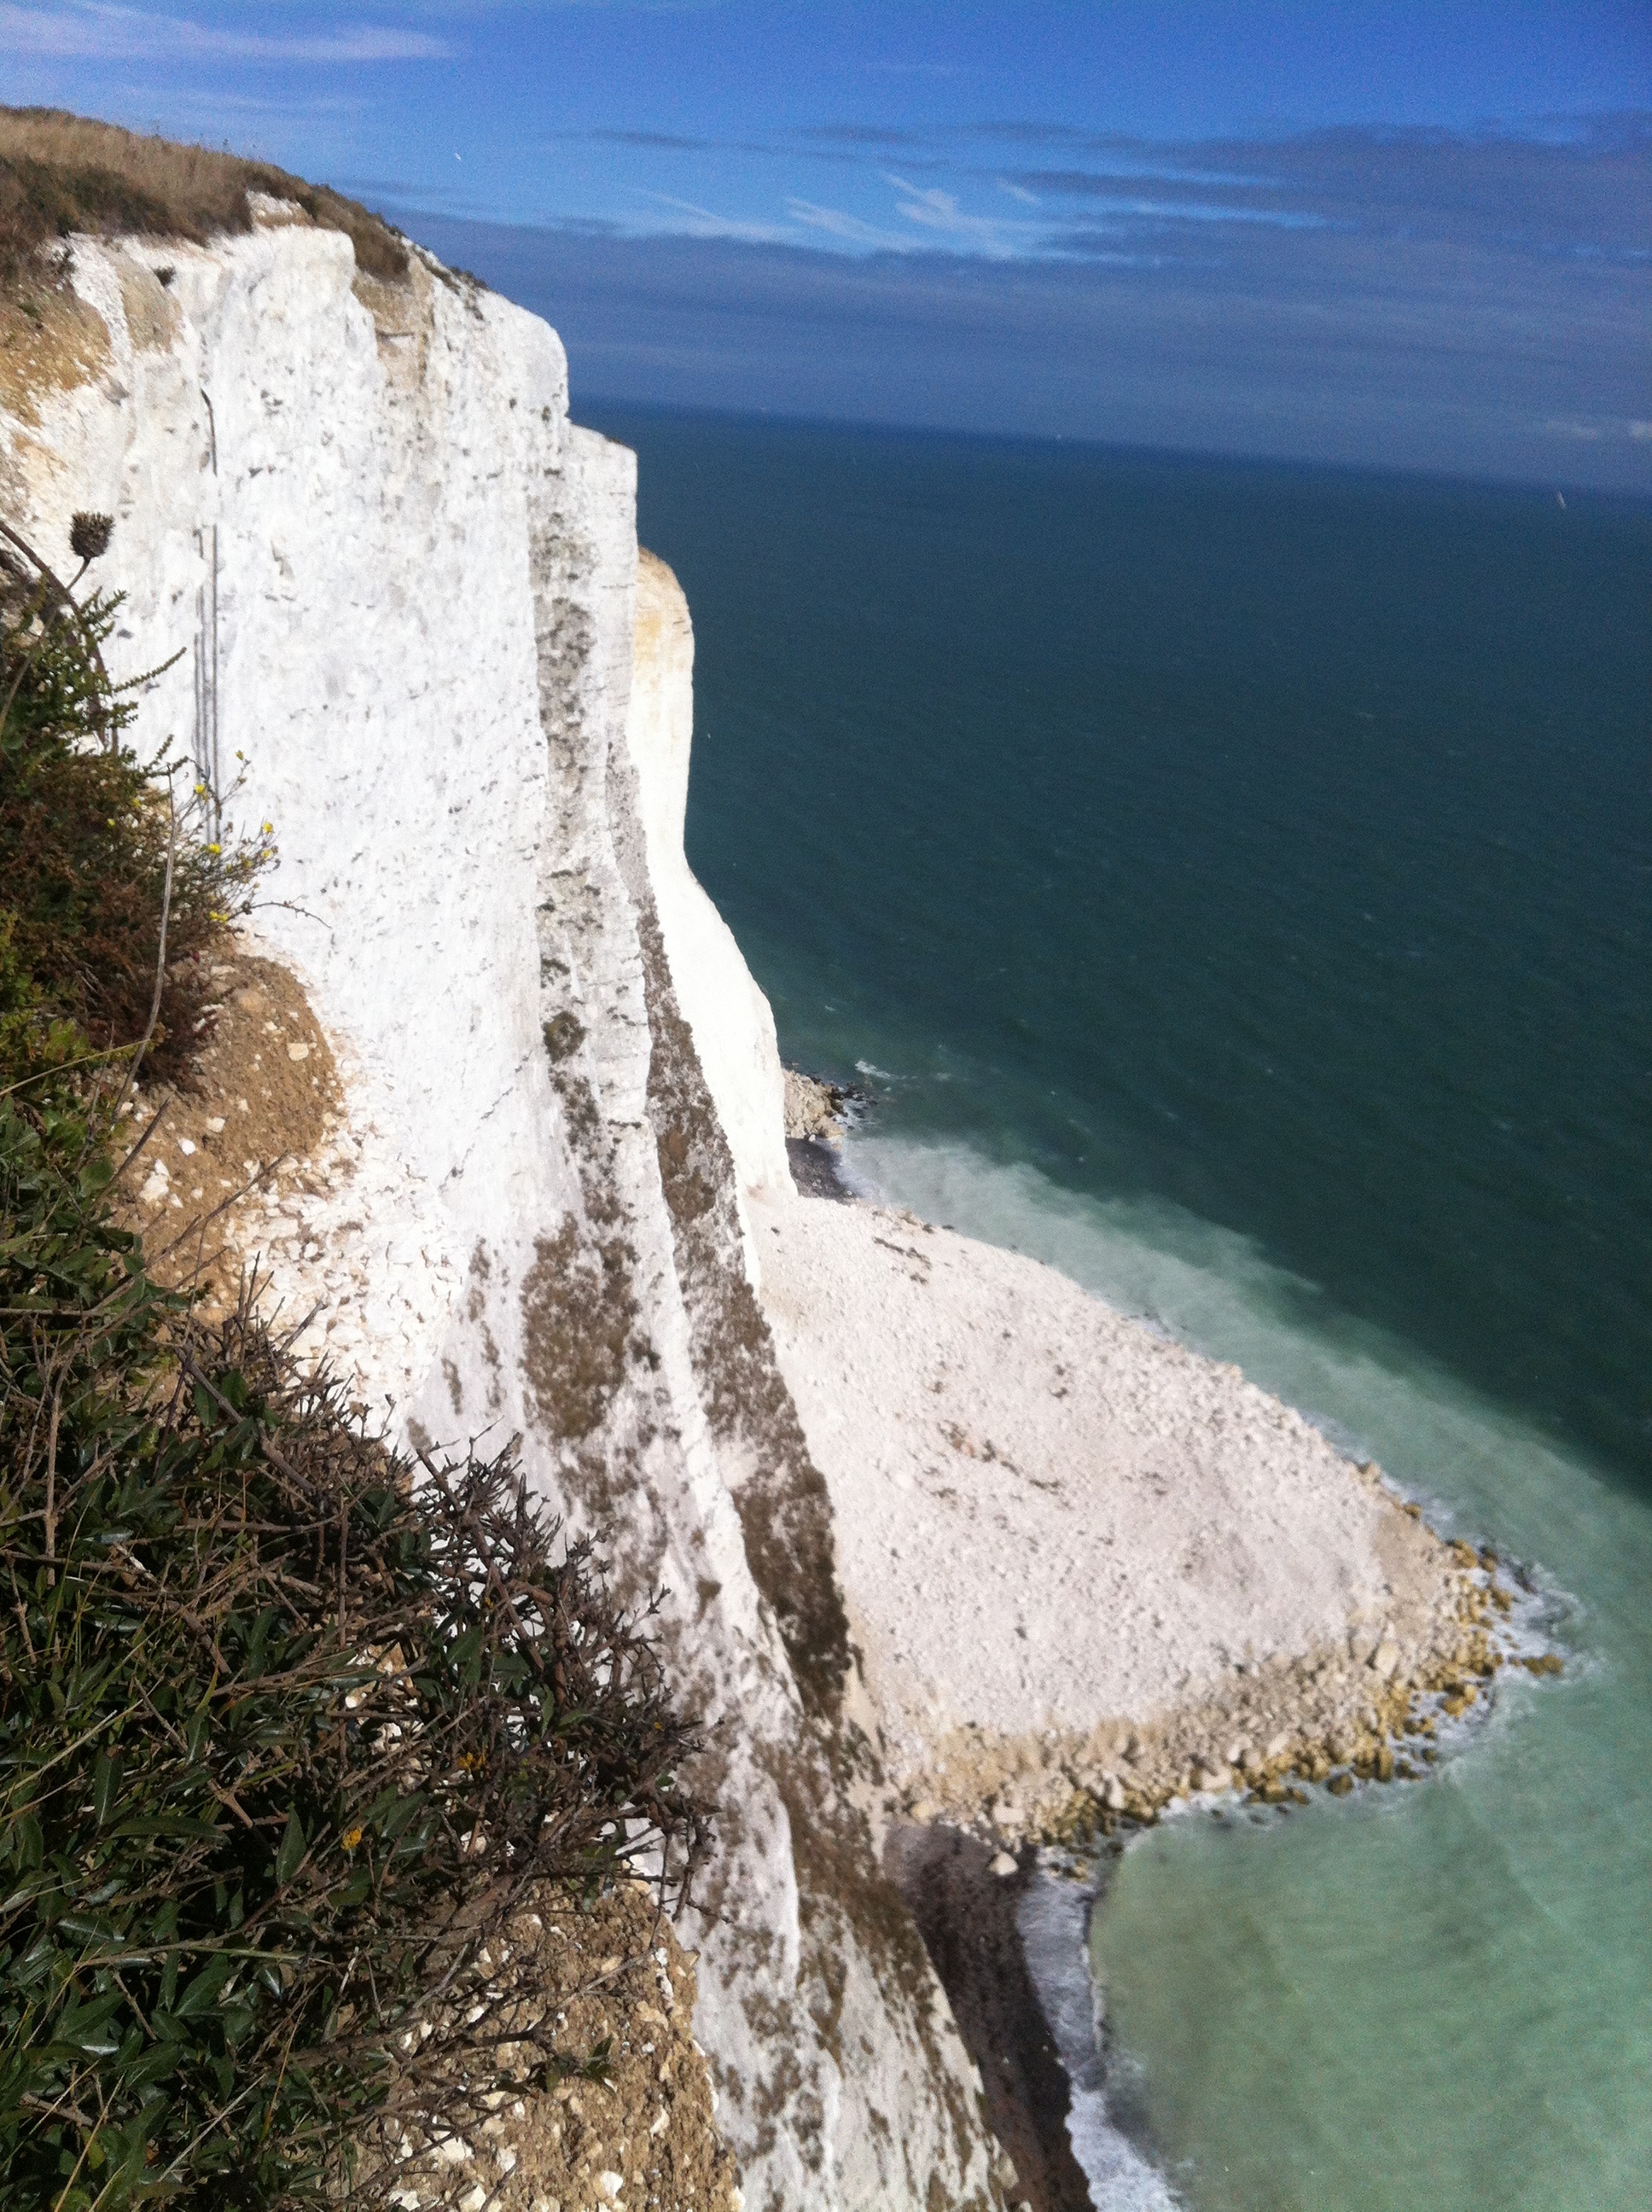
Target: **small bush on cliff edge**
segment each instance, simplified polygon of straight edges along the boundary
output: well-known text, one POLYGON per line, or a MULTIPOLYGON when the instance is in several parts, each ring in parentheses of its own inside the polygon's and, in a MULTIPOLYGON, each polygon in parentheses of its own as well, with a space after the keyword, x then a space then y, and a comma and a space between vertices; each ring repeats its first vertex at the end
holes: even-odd
MULTIPOLYGON (((249 1301, 215 1330, 148 1277, 139 1243, 114 1223, 113 1080, 73 1016, 110 987, 100 960, 148 863, 127 850, 106 908, 96 866, 76 878, 76 960, 55 967, 12 915, 0 913, 0 2202, 21 2212, 119 2212, 143 2203, 244 2212, 387 2193, 404 2136, 440 2134, 495 2088, 538 2086, 592 2057, 556 2051, 554 2019, 508 1973, 510 1929, 544 1881, 597 1890, 645 1852, 684 1881, 703 1829, 672 1775, 695 1740, 673 1709, 644 1628, 616 1610, 589 1555, 535 1514, 512 1458, 413 1467, 348 1419, 336 1388, 296 1371, 249 1301)), ((91 635, 61 608, 55 655, 18 659, 1 690, 78 821, 75 778, 103 793, 112 702, 91 635)), ((42 638, 13 601, 12 644, 42 638)))

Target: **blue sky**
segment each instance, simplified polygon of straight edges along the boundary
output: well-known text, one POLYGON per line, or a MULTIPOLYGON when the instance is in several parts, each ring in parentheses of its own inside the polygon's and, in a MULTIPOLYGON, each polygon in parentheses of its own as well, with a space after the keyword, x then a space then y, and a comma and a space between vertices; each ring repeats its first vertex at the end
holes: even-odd
POLYGON ((1159 443, 1652 489, 1652 9, 1641 4, 1193 4, 983 7, 713 4, 127 5, 0 4, 5 99, 57 104, 258 154, 354 191, 557 322, 569 344, 576 393, 1159 443))

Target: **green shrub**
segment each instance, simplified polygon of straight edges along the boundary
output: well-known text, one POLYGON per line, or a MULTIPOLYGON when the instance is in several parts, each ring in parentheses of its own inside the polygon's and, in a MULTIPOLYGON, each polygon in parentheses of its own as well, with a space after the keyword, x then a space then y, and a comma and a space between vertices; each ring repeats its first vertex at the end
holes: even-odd
POLYGON ((320 2190, 374 2120, 452 2115, 466 2092, 543 2085, 558 2071, 550 2023, 483 1961, 541 1881, 600 1887, 663 1833, 691 1845, 697 1825, 670 1778, 686 1747, 649 1644, 610 1608, 583 1547, 558 1553, 509 1461, 410 1473, 343 1418, 335 1392, 287 1373, 247 1313, 212 1338, 173 1324, 167 1372, 134 1394, 138 1358, 153 1356, 156 1295, 68 1210, 32 1243, 33 1297, 8 1239, 6 1478, 0 1493, 0 1571, 7 1597, 0 1662, 0 2187, 9 2205, 116 2206, 152 2193, 245 2212, 320 2190))
POLYGON ((259 839, 206 842, 198 833, 205 793, 185 784, 183 805, 175 814, 170 794, 176 780, 141 763, 123 739, 143 678, 116 689, 105 673, 100 649, 119 616, 121 596, 94 594, 81 607, 45 571, 33 573, 15 546, 0 542, 0 906, 12 913, 15 955, 46 1003, 83 1028, 96 1049, 119 1051, 138 1042, 152 1012, 166 880, 167 951, 160 1016, 146 1055, 152 1073, 186 1081, 191 1052, 197 1046, 209 989, 201 957, 228 921, 247 910, 252 884, 269 849, 259 839))
POLYGON ((147 2201, 240 2212, 386 2192, 400 2128, 440 2134, 491 2091, 539 2086, 596 2055, 557 2052, 554 2021, 504 1967, 513 1925, 545 1882, 595 1893, 644 1855, 664 1889, 686 1879, 704 1833, 701 1814, 672 1778, 695 1738, 673 1709, 646 1628, 614 1607, 586 1546, 567 1547, 533 1508, 513 1459, 410 1464, 348 1418, 337 1387, 297 1371, 251 1302, 214 1330, 146 1275, 140 1244, 112 1216, 113 1083, 72 1015, 129 1030, 137 1009, 123 928, 160 944, 154 787, 123 750, 95 645, 107 608, 39 630, 13 608, 4 763, 21 763, 30 818, 62 865, 16 860, 0 918, 0 2203, 27 2212, 110 2212, 147 2201))

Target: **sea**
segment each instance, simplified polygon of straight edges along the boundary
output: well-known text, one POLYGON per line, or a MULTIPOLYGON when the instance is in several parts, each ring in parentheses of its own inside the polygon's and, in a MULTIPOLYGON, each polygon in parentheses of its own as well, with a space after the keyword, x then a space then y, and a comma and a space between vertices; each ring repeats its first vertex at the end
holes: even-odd
POLYGON ((855 1086, 868 1102, 847 1152, 853 1178, 933 1219, 1040 1257, 1157 1328, 1243 1368, 1424 1503, 1436 1527, 1487 1543, 1526 1571, 1564 1674, 1512 1680, 1425 1782, 1319 1801, 1288 1817, 1179 1817, 1135 1840, 1048 1972, 1092 2047, 1073 2127, 1101 2207, 1175 2204, 1206 2212, 1645 2212, 1652 2192, 1652 507, 1554 486, 1510 487, 1133 451, 657 413, 586 404, 581 415, 639 452, 641 532, 687 589, 698 654, 688 853, 771 1000, 787 1059, 855 1086))

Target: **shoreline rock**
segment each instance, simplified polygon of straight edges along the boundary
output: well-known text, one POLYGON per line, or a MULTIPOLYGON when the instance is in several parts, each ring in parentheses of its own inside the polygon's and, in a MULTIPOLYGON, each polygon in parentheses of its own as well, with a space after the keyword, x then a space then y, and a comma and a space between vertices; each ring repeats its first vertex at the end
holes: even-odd
POLYGON ((1360 1660, 1357 1650, 1330 1650, 1236 1674, 1203 1698, 1163 1716, 1103 1722, 1084 1736, 994 1738, 978 1731, 961 1731, 902 1794, 901 1811, 916 1822, 944 1820, 1016 1849, 1034 1843, 1085 1847, 1128 1827, 1152 1823, 1171 1803, 1240 1790, 1255 1803, 1307 1802, 1297 1784, 1325 1785, 1339 1796, 1358 1782, 1423 1779, 1437 1759, 1439 1727, 1489 1705, 1497 1673, 1511 1664, 1543 1675, 1563 1671, 1557 1654, 1518 1655, 1503 1625, 1511 1594, 1492 1571, 1458 1571, 1453 1610, 1442 1615, 1440 1638, 1404 1672, 1383 1644, 1360 1660))
POLYGON ((1390 1641, 1380 1640, 1360 1662, 1357 1650, 1244 1671, 1200 1702, 1142 1723, 1108 1721, 1078 1741, 961 1739, 902 1799, 902 1815, 917 1822, 945 1821, 1012 1852, 1036 1844, 1083 1850, 1157 1821, 1169 1806, 1237 1792, 1250 1806, 1307 1805, 1306 1787, 1344 1796, 1362 1783, 1423 1781, 1438 1761, 1441 1725, 1488 1713, 1499 1673, 1514 1667, 1543 1678, 1564 1672, 1558 1653, 1519 1651, 1511 1620, 1517 1601, 1493 1556, 1454 1542, 1455 1630, 1443 1615, 1442 1638, 1412 1670, 1400 1671, 1390 1641))
POLYGON ((784 1136, 789 1140, 808 1140, 839 1143, 845 1132, 854 1095, 846 1087, 810 1075, 789 1066, 782 1066, 784 1136))

